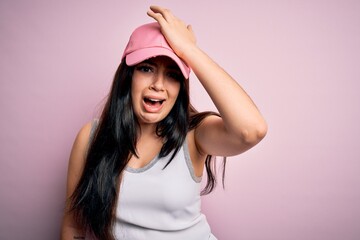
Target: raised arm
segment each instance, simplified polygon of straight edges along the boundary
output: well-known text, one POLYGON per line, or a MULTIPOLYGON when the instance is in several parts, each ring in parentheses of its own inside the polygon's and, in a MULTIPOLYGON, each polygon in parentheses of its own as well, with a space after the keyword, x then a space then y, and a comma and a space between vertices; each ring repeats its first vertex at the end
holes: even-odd
POLYGON ((221 156, 230 156, 239 154, 247 150, 258 143, 266 134, 267 130, 267 124, 252 100, 237 82, 196 45, 195 36, 190 25, 187 25, 172 14, 169 10, 156 6, 151 6, 148 15, 158 21, 161 27, 163 33, 169 44, 178 56, 182 58, 191 68, 211 98, 220 113, 221 118, 213 116, 207 117, 199 127, 195 131, 195 143, 201 153, 221 156))

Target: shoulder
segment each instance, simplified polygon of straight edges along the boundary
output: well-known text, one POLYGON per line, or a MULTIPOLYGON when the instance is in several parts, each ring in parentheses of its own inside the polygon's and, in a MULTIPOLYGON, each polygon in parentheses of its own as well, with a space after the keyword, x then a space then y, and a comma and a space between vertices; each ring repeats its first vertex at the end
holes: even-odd
POLYGON ((68 176, 69 180, 73 182, 77 182, 79 178, 82 173, 84 166, 90 138, 92 126, 93 122, 89 122, 82 127, 77 134, 77 135, 73 144, 69 160, 68 171, 68 176))
POLYGON ((86 150, 88 146, 91 133, 92 129, 93 122, 89 122, 82 126, 81 128, 77 134, 73 146, 73 150, 77 150, 86 151, 86 150))

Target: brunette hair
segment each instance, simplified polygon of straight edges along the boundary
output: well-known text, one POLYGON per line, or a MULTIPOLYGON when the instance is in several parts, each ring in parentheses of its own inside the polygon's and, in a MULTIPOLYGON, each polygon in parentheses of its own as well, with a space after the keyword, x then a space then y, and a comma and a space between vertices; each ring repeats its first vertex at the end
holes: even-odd
MULTIPOLYGON (((136 155, 137 134, 139 130, 139 124, 133 110, 131 95, 131 84, 134 67, 127 66, 123 60, 115 74, 110 93, 99 120, 99 123, 90 141, 83 173, 70 199, 70 209, 76 221, 89 233, 99 239, 110 240, 114 239, 112 231, 115 220, 115 211, 121 176, 131 156, 136 155)), ((206 116, 217 114, 212 112, 206 112, 198 113, 189 101, 189 79, 180 79, 180 91, 174 106, 166 118, 159 122, 156 129, 156 134, 165 140, 158 157, 163 157, 172 153, 171 158, 164 168, 169 164, 184 143, 188 131, 197 127, 206 116)), ((201 194, 208 194, 213 190, 216 184, 216 175, 214 159, 210 154, 206 159, 207 183, 201 194)), ((223 167, 223 181, 225 172, 223 167)), ((227 162, 224 158, 224 167, 227 162)))

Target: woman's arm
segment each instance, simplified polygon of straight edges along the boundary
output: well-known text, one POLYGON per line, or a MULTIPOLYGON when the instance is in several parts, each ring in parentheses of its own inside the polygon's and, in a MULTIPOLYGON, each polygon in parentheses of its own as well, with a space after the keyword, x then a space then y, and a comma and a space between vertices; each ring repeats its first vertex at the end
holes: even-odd
POLYGON ((158 21, 161 26, 162 32, 172 48, 178 56, 182 58, 191 68, 211 98, 220 113, 221 118, 213 116, 207 117, 199 127, 195 131, 195 143, 201 153, 221 156, 227 156, 236 155, 247 150, 258 143, 266 134, 267 130, 267 125, 264 119, 251 99, 238 83, 195 44, 195 37, 190 25, 188 26, 172 14, 169 10, 156 6, 152 6, 147 14, 158 21))
POLYGON ((67 183, 66 200, 67 198, 66 204, 65 211, 62 224, 61 233, 61 240, 85 239, 85 233, 79 225, 75 221, 71 213, 68 212, 70 205, 69 199, 74 191, 79 180, 82 174, 85 162, 85 157, 88 145, 89 138, 91 129, 91 123, 88 123, 80 130, 75 140, 70 156, 68 168, 67 183))

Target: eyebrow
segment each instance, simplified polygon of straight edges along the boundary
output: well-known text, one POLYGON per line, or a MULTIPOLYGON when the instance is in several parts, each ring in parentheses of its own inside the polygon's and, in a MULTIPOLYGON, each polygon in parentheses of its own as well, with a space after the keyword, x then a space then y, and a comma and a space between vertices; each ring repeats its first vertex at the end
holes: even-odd
POLYGON ((147 59, 141 62, 142 63, 146 63, 152 65, 157 66, 157 64, 149 59, 147 59))
MULTIPOLYGON (((181 71, 178 65, 174 62, 171 63, 166 66, 166 67, 172 70, 176 70, 181 71)), ((151 60, 151 59, 147 59, 142 62, 148 64, 158 67, 157 66, 159 65, 154 61, 151 60)))

